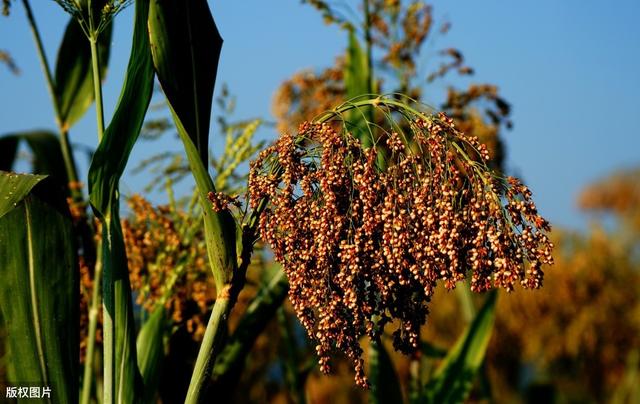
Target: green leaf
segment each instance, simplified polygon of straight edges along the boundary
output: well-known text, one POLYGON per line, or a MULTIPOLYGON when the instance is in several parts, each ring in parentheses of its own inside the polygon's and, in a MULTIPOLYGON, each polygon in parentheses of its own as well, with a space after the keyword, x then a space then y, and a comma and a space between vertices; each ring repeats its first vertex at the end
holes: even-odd
MULTIPOLYGON (((375 92, 373 85, 372 71, 370 69, 367 56, 360 45, 357 36, 353 30, 349 30, 348 46, 344 71, 344 80, 347 99, 351 100, 365 95, 369 95, 375 92)), ((367 125, 367 121, 373 122, 373 112, 372 108, 367 107, 365 108, 356 108, 348 112, 347 121, 356 129, 354 132, 363 142, 366 148, 371 144, 371 134, 367 125)))
POLYGON ((89 185, 90 199, 94 207, 103 215, 112 209, 111 205, 117 201, 117 197, 119 181, 128 161, 132 149, 139 136, 153 91, 153 67, 147 33, 146 24, 148 13, 148 4, 144 1, 136 1, 136 16, 132 49, 119 101, 111 122, 105 131, 103 138, 93 156, 89 172, 89 185))
POLYGON ((7 171, 11 170, 15 161, 17 153, 19 141, 15 136, 4 136, 0 138, 0 170, 7 171))
POLYGON ((142 395, 142 379, 138 369, 135 344, 135 329, 127 260, 119 215, 119 181, 128 160, 132 148, 139 135, 151 97, 153 84, 153 70, 147 33, 148 1, 140 0, 136 2, 135 20, 132 49, 120 98, 111 122, 107 128, 92 160, 89 172, 90 202, 102 224, 104 287, 103 296, 105 311, 105 385, 112 387, 105 390, 105 402, 136 402, 142 395))
POLYGON ((177 1, 161 0, 152 0, 149 21, 150 36, 154 63, 161 86, 175 113, 179 118, 184 129, 200 154, 201 161, 206 165, 208 160, 208 141, 211 106, 218 65, 222 44, 222 39, 215 24, 206 0, 177 1))
POLYGON ((208 172, 208 135, 212 98, 222 41, 212 17, 206 0, 180 1, 152 0, 150 5, 149 20, 149 33, 154 66, 160 83, 170 106, 179 135, 184 145, 191 170, 199 192, 199 199, 202 207, 208 256, 218 291, 229 283, 237 266, 235 245, 236 235, 236 225, 229 211, 213 212, 207 199, 207 193, 215 191, 214 183, 208 172))
POLYGON ((4 171, 0 171, 0 218, 12 210, 31 192, 32 188, 46 177, 41 175, 20 174, 12 173, 4 171))
MULTIPOLYGON (((58 101, 59 118, 63 128, 69 128, 83 116, 94 100, 91 60, 91 53, 88 40, 79 23, 72 17, 67 25, 63 40, 59 49, 55 71, 55 90, 58 101)), ((105 78, 109 57, 112 32, 112 21, 100 35, 98 43, 98 50, 101 67, 101 77, 105 78)))
POLYGON ((12 360, 10 373, 14 378, 11 382, 15 385, 26 382, 51 388, 51 402, 62 403, 77 401, 78 388, 79 324, 79 282, 72 224, 67 212, 62 212, 56 207, 33 195, 33 187, 42 180, 43 176, 21 175, 0 172, 0 199, 4 213, 0 218, 0 307, 12 360), (11 198, 10 210, 6 211, 6 197, 11 198))
POLYGON ((62 188, 67 189, 68 180, 61 148, 58 138, 54 133, 44 130, 35 130, 8 134, 4 136, 0 137, 0 161, 4 164, 0 169, 11 170, 15 159, 15 154, 21 141, 26 142, 33 155, 32 168, 32 172, 38 174, 46 174, 54 177, 62 188), (3 150, 6 146, 7 150, 3 150))
POLYGON ((164 355, 164 344, 165 330, 167 326, 167 321, 165 309, 162 305, 159 305, 143 325, 137 337, 137 351, 138 363, 145 387, 144 396, 144 402, 149 403, 156 402, 155 397, 160 379, 162 366, 162 362, 164 355))
POLYGON ((371 94, 373 89, 370 88, 370 77, 372 73, 369 69, 367 58, 358 41, 357 36, 353 30, 349 30, 349 37, 344 74, 344 79, 347 98, 355 98, 367 94, 371 94))
POLYGON ((460 403, 464 401, 470 392, 475 378, 483 362, 488 344, 493 330, 495 315, 495 306, 497 298, 496 291, 489 293, 486 301, 468 328, 458 340, 436 371, 432 379, 425 388, 425 399, 431 403, 460 403))
POLYGON ((381 341, 371 341, 369 356, 370 362, 370 376, 371 388, 369 394, 369 402, 382 404, 389 403, 402 403, 403 399, 399 380, 391 359, 386 349, 381 341))

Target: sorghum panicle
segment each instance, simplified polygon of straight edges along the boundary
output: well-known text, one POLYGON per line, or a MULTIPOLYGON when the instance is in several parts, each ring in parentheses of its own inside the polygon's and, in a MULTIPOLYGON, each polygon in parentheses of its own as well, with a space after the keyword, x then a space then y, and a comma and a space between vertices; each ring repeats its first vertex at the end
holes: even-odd
POLYGON ((514 177, 505 178, 490 170, 487 164, 490 155, 478 140, 457 131, 451 119, 442 114, 436 117, 416 117, 410 121, 410 136, 393 132, 385 133, 385 169, 379 164, 381 147, 363 148, 359 140, 346 131, 328 123, 305 123, 300 126, 298 137, 285 133, 251 165, 249 185, 250 206, 254 209, 264 197, 271 201, 260 220, 260 234, 272 247, 276 260, 282 264, 290 282, 289 297, 300 321, 315 343, 321 370, 328 373, 330 354, 334 351, 342 351, 354 365, 356 384, 367 386, 359 338, 365 335, 377 339, 387 323, 393 327, 394 348, 407 354, 418 347, 420 327, 426 322, 428 304, 439 280, 450 290, 470 274, 470 288, 477 293, 496 286, 511 291, 518 282, 525 288, 540 288, 543 276, 542 265, 552 263, 552 245, 545 232, 550 230, 549 223, 538 214, 529 189, 514 177))

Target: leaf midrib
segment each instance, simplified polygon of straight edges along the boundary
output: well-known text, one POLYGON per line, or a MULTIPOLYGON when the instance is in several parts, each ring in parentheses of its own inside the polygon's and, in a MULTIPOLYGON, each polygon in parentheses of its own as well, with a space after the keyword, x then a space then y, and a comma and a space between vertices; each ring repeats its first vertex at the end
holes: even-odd
POLYGON ((41 331, 41 323, 38 308, 38 297, 36 292, 35 267, 33 233, 31 225, 31 212, 28 204, 26 200, 24 204, 25 210, 26 226, 27 230, 28 266, 32 312, 34 331, 36 335, 36 344, 43 381, 45 385, 49 385, 44 353, 41 331))

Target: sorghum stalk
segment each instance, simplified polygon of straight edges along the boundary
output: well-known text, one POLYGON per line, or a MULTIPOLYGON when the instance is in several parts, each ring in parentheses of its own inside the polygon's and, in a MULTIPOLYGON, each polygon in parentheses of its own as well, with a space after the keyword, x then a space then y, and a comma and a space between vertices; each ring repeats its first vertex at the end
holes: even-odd
POLYGON ((81 404, 90 404, 91 388, 94 374, 93 365, 95 355, 96 335, 98 315, 98 309, 100 306, 100 291, 102 271, 102 261, 101 256, 102 242, 98 246, 96 265, 95 265, 93 286, 91 302, 88 317, 89 323, 88 327, 87 346, 85 357, 85 363, 81 396, 81 404))
MULTIPOLYGON (((115 304, 113 268, 109 264, 102 268, 103 300, 103 326, 104 368, 104 394, 103 398, 105 403, 110 404, 114 402, 115 394, 115 335, 114 322, 112 316, 114 312, 115 304)), ((88 36, 91 52, 93 82, 94 86, 94 96, 96 107, 96 117, 98 141, 102 140, 105 131, 102 92, 100 72, 99 55, 97 49, 97 43, 99 35, 98 27, 94 27, 93 6, 89 0, 89 29, 88 36)), ((99 243, 109 242, 109 239, 105 240, 104 236, 109 234, 108 230, 111 225, 111 219, 106 217, 102 220, 103 232, 103 237, 99 243)), ((94 289, 99 280, 96 278, 96 282, 94 282, 94 289)), ((97 309, 93 306, 94 302, 92 298, 92 310, 97 309)), ((104 249, 101 245, 99 249, 104 249)))

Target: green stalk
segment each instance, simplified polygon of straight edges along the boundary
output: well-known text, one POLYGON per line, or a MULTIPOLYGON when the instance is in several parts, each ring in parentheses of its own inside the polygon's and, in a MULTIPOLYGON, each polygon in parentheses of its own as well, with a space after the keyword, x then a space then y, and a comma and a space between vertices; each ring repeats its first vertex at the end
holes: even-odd
POLYGON ((98 248, 97 261, 95 267, 93 287, 91 305, 89 311, 89 324, 87 344, 87 349, 85 357, 85 364, 82 391, 81 404, 89 404, 90 400, 93 372, 93 363, 95 355, 95 339, 97 326, 98 310, 100 303, 100 290, 102 270, 101 253, 101 244, 98 248))
MULTIPOLYGON (((114 402, 115 394, 115 333, 114 324, 112 316, 115 305, 113 270, 109 263, 105 263, 102 274, 103 292, 103 336, 104 340, 103 344, 104 348, 104 402, 110 404, 114 402)), ((97 48, 99 33, 93 23, 94 19, 92 13, 92 5, 90 0, 89 5, 89 37, 92 65, 92 70, 94 89, 94 96, 96 108, 96 115, 98 142, 102 140, 105 131, 102 93, 100 72, 99 55, 97 48)), ((103 230, 103 238, 102 242, 105 242, 105 236, 109 237, 109 231, 111 224, 111 216, 103 218, 102 222, 103 230)))
POLYGON ((224 289, 215 301, 213 308, 198 355, 185 401, 185 404, 198 404, 202 400, 205 388, 210 379, 210 370, 217 354, 220 350, 222 344, 224 333, 220 331, 225 330, 227 324, 226 320, 231 309, 234 305, 230 298, 229 293, 224 293, 224 289))
MULTIPOLYGON (((42 69, 44 73, 48 91, 50 95, 54 109, 56 124, 59 130, 60 136, 60 143, 67 176, 70 182, 78 182, 78 177, 77 170, 68 138, 68 129, 63 127, 60 117, 59 101, 55 91, 55 84, 41 38, 30 4, 28 0, 23 0, 23 3, 30 29, 33 35, 42 69)), ((83 201, 82 191, 74 187, 70 191, 74 201, 79 202, 83 201)))
MULTIPOLYGON (((23 5, 25 9, 29 26, 33 36, 41 66, 44 74, 47 87, 53 105, 56 125, 59 130, 61 150, 67 176, 70 183, 78 183, 78 174, 69 139, 68 128, 62 124, 62 120, 60 116, 60 102, 55 90, 55 84, 51 70, 44 48, 41 36, 36 23, 29 1, 23 0, 23 5)), ((98 309, 100 302, 100 288, 102 267, 99 256, 95 266, 94 284, 91 306, 89 312, 89 321, 88 342, 83 382, 82 397, 82 403, 89 403, 90 394, 93 371, 93 362, 95 354, 95 338, 97 325, 98 309)), ((80 188, 76 187, 70 187, 70 193, 74 201, 84 207, 84 197, 80 188)), ((93 236, 88 221, 82 228, 85 238, 92 239, 87 243, 92 243, 93 236)), ((83 243, 87 254, 91 255, 90 249, 94 246, 83 243)))
POLYGON ((96 104, 96 116, 98 132, 98 140, 101 141, 103 136, 105 127, 104 122, 103 104, 101 83, 99 57, 98 51, 97 49, 98 33, 94 33, 89 39, 91 51, 92 68, 95 100, 96 104))
POLYGON ((367 81, 367 90, 368 94, 373 94, 374 90, 373 76, 372 49, 371 24, 371 20, 369 4, 369 0, 363 0, 364 16, 365 18, 364 23, 365 45, 366 49, 367 69, 368 74, 367 81))

